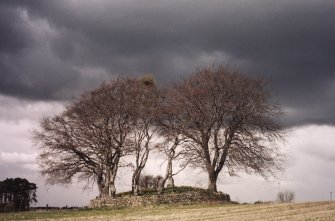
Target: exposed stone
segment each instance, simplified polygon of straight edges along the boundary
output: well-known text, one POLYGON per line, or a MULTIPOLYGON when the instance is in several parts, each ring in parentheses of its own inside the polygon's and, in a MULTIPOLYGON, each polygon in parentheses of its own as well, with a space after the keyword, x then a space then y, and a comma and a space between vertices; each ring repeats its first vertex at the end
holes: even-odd
POLYGON ((221 192, 215 193, 210 193, 206 191, 191 191, 184 193, 173 193, 158 195, 129 196, 125 196, 112 198, 97 198, 90 201, 90 208, 105 207, 117 207, 138 206, 142 206, 164 204, 188 204, 196 202, 229 202, 231 197, 227 194, 221 192))

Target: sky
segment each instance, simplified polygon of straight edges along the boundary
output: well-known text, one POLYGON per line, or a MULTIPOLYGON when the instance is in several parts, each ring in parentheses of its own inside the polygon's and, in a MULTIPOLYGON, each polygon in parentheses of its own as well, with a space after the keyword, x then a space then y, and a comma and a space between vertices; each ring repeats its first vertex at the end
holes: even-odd
MULTIPOLYGON (((38 205, 71 206, 84 206, 97 195, 96 189, 82 191, 83 184, 75 182, 67 187, 45 185, 45 178, 40 175, 36 159, 39 150, 31 142, 31 131, 38 128, 40 118, 60 113, 73 98, 115 76, 137 76, 152 73, 160 84, 167 85, 191 75, 197 68, 213 64, 229 64, 240 71, 253 76, 261 76, 267 79, 274 95, 273 100, 280 105, 284 113, 281 120, 288 132, 285 143, 278 144, 286 154, 285 171, 267 180, 259 176, 242 174, 235 178, 223 173, 218 182, 218 189, 231 195, 232 200, 247 202, 275 200, 278 191, 289 190, 295 193, 297 201, 309 201, 328 200, 331 192, 335 192, 335 24, 333 17, 335 10, 335 0, 210 0, 206 1, 196 0, 121 0, 60 0, 54 1, 32 0, 1 0, 0 8, 0 180, 10 177, 23 177, 38 185, 38 205)), ((194 185, 206 188, 206 174, 188 168, 176 177, 176 185, 194 185)), ((117 188, 120 192, 129 189, 130 171, 119 171, 117 188)), ((157 175, 161 173, 159 161, 150 159, 144 173, 157 175)))

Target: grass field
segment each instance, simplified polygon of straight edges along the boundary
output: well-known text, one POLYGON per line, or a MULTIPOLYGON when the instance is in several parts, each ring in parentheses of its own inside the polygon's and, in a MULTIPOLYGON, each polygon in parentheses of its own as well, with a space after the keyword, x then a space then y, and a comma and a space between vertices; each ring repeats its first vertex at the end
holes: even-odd
POLYGON ((175 220, 179 221, 198 220, 227 220, 231 221, 272 220, 324 220, 335 220, 335 202, 312 202, 310 203, 273 204, 209 204, 174 206, 169 205, 139 208, 105 209, 79 210, 75 211, 55 211, 33 212, 9 213, 0 214, 0 220, 85 220, 87 221, 92 220, 96 221, 103 220, 118 220, 122 221, 129 220, 175 220))

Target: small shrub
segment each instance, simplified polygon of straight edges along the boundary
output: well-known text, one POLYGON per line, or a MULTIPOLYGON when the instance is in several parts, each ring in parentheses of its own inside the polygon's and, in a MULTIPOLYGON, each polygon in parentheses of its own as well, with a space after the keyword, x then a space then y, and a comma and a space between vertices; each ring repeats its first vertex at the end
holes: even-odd
POLYGON ((158 188, 163 178, 162 176, 161 176, 144 175, 140 177, 139 188, 140 186, 141 191, 152 191, 152 190, 156 191, 158 188))
POLYGON ((258 201, 254 202, 254 204, 263 204, 265 202, 261 201, 258 201))
POLYGON ((293 201, 295 197, 295 194, 291 191, 286 191, 282 192, 279 192, 277 195, 277 201, 281 203, 289 203, 293 201))

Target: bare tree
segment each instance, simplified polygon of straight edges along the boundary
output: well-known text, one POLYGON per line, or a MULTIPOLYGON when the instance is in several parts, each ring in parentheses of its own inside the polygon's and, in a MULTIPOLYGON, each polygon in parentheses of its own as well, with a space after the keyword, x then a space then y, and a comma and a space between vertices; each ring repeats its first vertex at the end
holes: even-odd
POLYGON ((188 139, 188 145, 184 145, 187 152, 187 161, 195 167, 199 167, 208 173, 208 189, 217 192, 216 182, 220 173, 225 165, 232 176, 239 171, 244 171, 248 173, 256 173, 265 176, 281 168, 279 159, 280 153, 275 141, 282 136, 282 130, 277 120, 280 115, 280 108, 271 102, 270 95, 264 80, 244 75, 225 66, 221 66, 217 68, 211 67, 201 69, 194 75, 173 87, 168 93, 162 109, 161 124, 165 129, 188 139))
POLYGON ((152 140, 159 130, 159 127, 155 123, 155 119, 157 110, 157 106, 160 98, 160 94, 153 77, 149 76, 144 76, 138 80, 138 83, 131 88, 131 93, 132 95, 131 102, 135 103, 136 109, 134 112, 133 118, 133 128, 131 136, 132 150, 132 155, 134 156, 133 163, 132 187, 132 191, 134 195, 138 195, 139 191, 139 185, 141 173, 145 166, 149 156, 150 151, 156 146, 152 144, 152 140))
POLYGON ((164 134, 165 140, 161 143, 157 145, 159 150, 166 158, 167 163, 165 175, 160 182, 158 190, 159 194, 162 194, 166 183, 168 181, 170 186, 174 189, 174 180, 173 176, 177 175, 180 172, 187 166, 187 162, 184 162, 178 170, 174 172, 173 171, 174 162, 177 161, 182 160, 185 153, 181 147, 185 142, 186 141, 182 138, 178 137, 178 135, 172 136, 173 135, 164 134))
POLYGON ((289 203, 293 201, 295 197, 295 194, 293 192, 289 191, 285 191, 283 192, 279 192, 277 195, 277 201, 281 203, 289 203))
POLYGON ((116 79, 104 84, 100 87, 84 94, 67 107, 65 111, 60 114, 42 119, 40 123, 41 129, 34 132, 33 139, 40 148, 39 159, 39 163, 42 168, 42 174, 47 176, 48 180, 51 184, 69 184, 75 176, 80 180, 86 180, 87 185, 92 182, 96 182, 99 188, 100 196, 104 197, 109 196, 114 196, 116 191, 115 186, 115 179, 120 162, 120 158, 129 153, 131 143, 129 140, 130 133, 132 132, 133 112, 136 108, 135 104, 129 101, 130 97, 129 90, 136 82, 132 79, 116 79))

